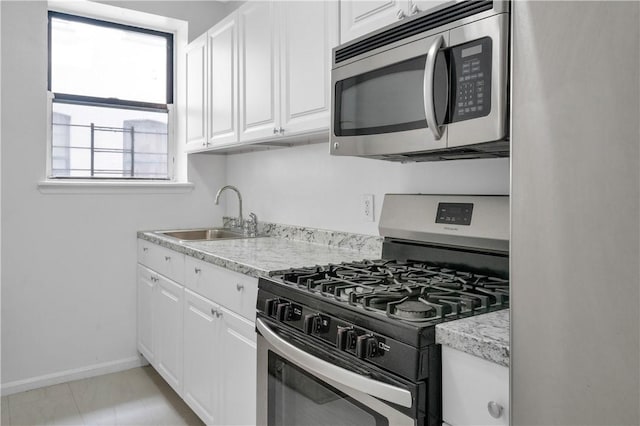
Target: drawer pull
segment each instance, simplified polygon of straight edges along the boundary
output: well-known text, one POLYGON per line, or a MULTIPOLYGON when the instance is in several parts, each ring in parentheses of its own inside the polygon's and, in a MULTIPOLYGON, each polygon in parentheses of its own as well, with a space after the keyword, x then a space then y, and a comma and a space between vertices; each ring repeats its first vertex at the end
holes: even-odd
POLYGON ((219 311, 213 308, 211 310, 211 314, 216 316, 216 318, 218 318, 222 316, 222 312, 219 311))
POLYGON ((170 261, 171 260, 171 256, 165 256, 165 261, 170 261))
POLYGON ((195 274, 199 274, 201 271, 201 269, 196 267, 195 269, 194 267, 194 270, 195 274))
POLYGON ((237 292, 238 290, 239 292, 244 290, 244 285, 239 283, 238 283, 236 285, 237 292))
POLYGON ((493 401, 490 401, 487 405, 488 411, 491 416, 496 419, 501 417, 503 412, 503 407, 499 404, 493 401))
POLYGON ((158 282, 159 279, 157 277, 151 276, 151 278, 150 278, 152 282, 158 282))

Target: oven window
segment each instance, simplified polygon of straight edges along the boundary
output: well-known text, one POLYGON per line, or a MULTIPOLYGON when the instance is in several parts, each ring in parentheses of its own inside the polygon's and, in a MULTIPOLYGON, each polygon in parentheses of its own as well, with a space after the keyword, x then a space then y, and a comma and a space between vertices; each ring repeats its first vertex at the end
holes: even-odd
POLYGON ((269 426, 326 426, 344 425, 363 426, 388 426, 387 419, 343 393, 313 376, 270 351, 268 357, 268 422, 269 426))

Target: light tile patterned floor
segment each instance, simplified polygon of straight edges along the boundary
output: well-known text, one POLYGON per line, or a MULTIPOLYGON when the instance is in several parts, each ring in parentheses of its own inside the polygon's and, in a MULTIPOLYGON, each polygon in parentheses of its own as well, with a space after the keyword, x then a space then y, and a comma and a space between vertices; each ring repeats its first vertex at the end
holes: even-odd
POLYGON ((202 426, 203 424, 181 399, 150 366, 110 374, 47 387, 2 397, 2 426, 27 426, 56 425, 65 426, 84 425, 125 426, 202 426))

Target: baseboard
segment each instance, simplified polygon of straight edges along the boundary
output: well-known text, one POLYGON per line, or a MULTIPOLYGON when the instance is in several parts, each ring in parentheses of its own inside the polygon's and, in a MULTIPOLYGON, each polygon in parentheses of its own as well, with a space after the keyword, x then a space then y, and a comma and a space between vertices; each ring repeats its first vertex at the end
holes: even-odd
POLYGON ((4 396, 38 388, 67 382, 101 375, 125 370, 141 366, 146 365, 147 361, 141 356, 135 356, 129 358, 78 368, 31 378, 1 384, 1 395, 4 396))

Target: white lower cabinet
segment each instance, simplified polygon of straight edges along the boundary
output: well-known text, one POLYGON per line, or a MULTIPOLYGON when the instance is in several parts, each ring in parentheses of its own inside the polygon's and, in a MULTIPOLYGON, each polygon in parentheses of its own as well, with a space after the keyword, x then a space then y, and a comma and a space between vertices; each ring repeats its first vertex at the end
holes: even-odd
POLYGON ((137 346, 139 351, 149 362, 153 364, 155 360, 153 332, 154 327, 153 302, 153 296, 156 285, 157 275, 149 269, 141 265, 138 265, 137 272, 137 346))
POLYGON ((183 346, 183 309, 184 287, 162 276, 158 276, 157 289, 154 296, 155 314, 153 330, 156 345, 154 365, 159 373, 178 394, 182 394, 183 346))
POLYGON ((141 240, 139 246, 137 281, 137 347, 140 352, 207 425, 253 425, 256 421, 256 357, 255 308, 257 292, 257 279, 221 268, 141 240), (175 277, 182 277, 183 283, 173 281, 154 269, 159 268, 175 277), (174 265, 183 265, 176 269, 174 265))
POLYGON ((220 424, 216 400, 219 390, 220 381, 217 373, 220 367, 220 349, 218 344, 220 331, 219 319, 216 318, 216 313, 220 310, 219 306, 187 289, 185 293, 184 318, 184 382, 183 397, 185 401, 200 418, 207 424, 220 424))
POLYGON ((183 344, 183 309, 184 287, 176 283, 143 265, 139 263, 137 274, 137 346, 139 351, 177 393, 181 394, 182 390, 183 344))
POLYGON ((443 415, 444 424, 453 426, 474 425, 509 425, 509 372, 508 368, 451 348, 446 346, 442 346, 442 393, 443 415))
POLYGON ((256 359, 257 353, 255 323, 187 289, 185 293, 184 372, 184 400, 204 422, 210 425, 253 425, 256 421, 255 413, 256 405, 256 359))
POLYGON ((221 425, 256 425, 256 407, 257 353, 255 324, 248 320, 232 312, 222 308, 222 326, 220 342, 221 355, 221 382, 225 384, 221 394, 221 408, 222 420, 221 425))

